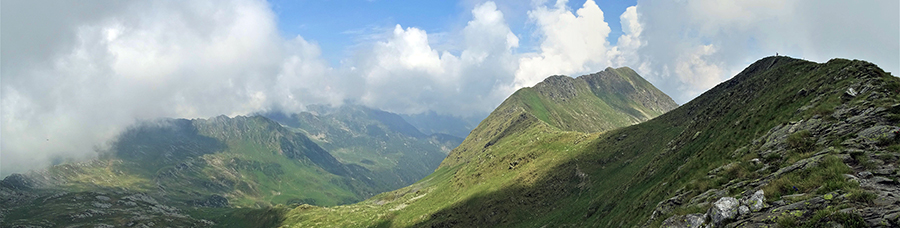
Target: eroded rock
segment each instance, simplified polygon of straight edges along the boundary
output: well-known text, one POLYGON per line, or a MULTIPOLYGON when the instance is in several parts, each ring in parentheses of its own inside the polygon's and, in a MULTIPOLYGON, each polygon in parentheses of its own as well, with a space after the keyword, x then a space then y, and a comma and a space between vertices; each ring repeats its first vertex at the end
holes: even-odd
POLYGON ((687 215, 679 215, 673 216, 669 218, 664 221, 662 227, 667 228, 701 228, 706 221, 706 214, 689 214, 687 215))
POLYGON ((707 214, 713 224, 719 225, 730 220, 735 218, 738 214, 739 201, 732 197, 723 197, 714 203, 712 207, 708 210, 707 214))

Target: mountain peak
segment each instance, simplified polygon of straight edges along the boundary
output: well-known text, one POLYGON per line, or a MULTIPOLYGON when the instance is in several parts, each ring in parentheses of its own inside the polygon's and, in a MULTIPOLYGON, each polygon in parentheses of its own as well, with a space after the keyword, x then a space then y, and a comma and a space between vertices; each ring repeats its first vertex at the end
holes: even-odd
POLYGON ((518 106, 550 125, 565 130, 587 132, 595 132, 608 130, 641 122, 647 120, 677 107, 674 101, 628 67, 615 68, 609 67, 603 71, 575 78, 560 75, 550 76, 533 87, 520 89, 504 102, 499 109, 506 105, 518 106))
POLYGON ((510 96, 471 132, 461 145, 452 151, 446 160, 442 163, 442 167, 463 163, 479 154, 508 135, 518 134, 521 129, 527 129, 536 126, 586 133, 602 132, 646 121, 677 107, 673 100, 628 68, 607 68, 607 70, 575 78, 559 75, 551 76, 534 86, 520 89, 510 96))

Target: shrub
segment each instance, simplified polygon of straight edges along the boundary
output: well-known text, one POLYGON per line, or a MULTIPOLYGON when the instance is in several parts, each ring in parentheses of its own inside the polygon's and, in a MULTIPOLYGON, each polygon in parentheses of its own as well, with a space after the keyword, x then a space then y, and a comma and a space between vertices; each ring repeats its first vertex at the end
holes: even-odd
POLYGON ((808 193, 814 190, 819 194, 830 192, 839 189, 849 190, 858 187, 858 184, 846 181, 842 175, 850 172, 850 168, 842 162, 839 158, 832 156, 826 156, 818 165, 814 167, 803 170, 795 171, 786 174, 772 181, 764 187, 765 192, 768 198, 774 199, 784 195, 799 193, 808 193))
POLYGON ((868 204, 872 204, 874 200, 874 199, 878 196, 873 193, 869 192, 859 189, 855 189, 850 191, 848 198, 849 199, 856 202, 861 203, 868 204))
POLYGON ((788 136, 786 140, 789 148, 794 150, 800 153, 804 153, 811 152, 814 148, 815 144, 813 139, 811 137, 811 133, 807 130, 802 130, 794 133, 788 136))

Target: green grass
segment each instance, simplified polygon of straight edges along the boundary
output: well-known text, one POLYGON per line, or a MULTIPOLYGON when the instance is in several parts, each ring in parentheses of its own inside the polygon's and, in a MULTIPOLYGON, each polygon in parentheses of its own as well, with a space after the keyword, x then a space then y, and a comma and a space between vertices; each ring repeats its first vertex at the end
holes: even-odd
MULTIPOLYGON (((759 168, 748 163, 759 146, 752 141, 767 134, 772 127, 812 117, 817 109, 798 110, 820 95, 822 109, 835 109, 831 101, 858 102, 860 98, 842 100, 841 93, 855 78, 849 76, 835 82, 831 77, 843 69, 863 64, 857 61, 835 60, 822 64, 787 58, 766 58, 748 67, 745 71, 679 108, 641 124, 591 135, 566 131, 564 122, 592 120, 572 118, 557 110, 585 110, 590 108, 571 107, 519 94, 508 100, 523 99, 531 108, 518 109, 502 105, 472 133, 466 141, 445 159, 438 171, 412 186, 377 196, 358 204, 334 207, 301 207, 288 212, 285 227, 321 226, 347 227, 382 226, 396 227, 439 226, 541 227, 546 225, 624 227, 642 226, 658 203, 683 187, 694 196, 709 188, 718 188, 729 179, 750 179, 766 173, 754 173, 759 168), (720 178, 706 179, 707 171, 732 162, 739 164, 725 171, 720 178), (746 154, 732 157, 736 150, 746 154), (534 111, 540 106, 548 111, 534 111)), ((788 173, 771 182, 766 196, 789 194, 796 185, 800 192, 823 194, 836 189, 855 190, 853 184, 845 181, 841 175, 849 172, 849 168, 836 158, 828 156, 817 166, 802 171, 788 173), (798 178, 806 174, 810 179, 798 178)), ((820 147, 811 144, 812 133, 800 131, 788 140, 794 152, 770 156, 762 159, 784 165, 809 156, 820 147)), ((887 80, 898 80, 882 73, 887 80)), ((699 210, 687 208, 680 213, 699 210)), ((666 218, 664 214, 655 224, 666 218)))
POLYGON ((766 198, 774 201, 785 195, 804 193, 824 194, 839 189, 846 191, 858 188, 858 183, 846 181, 843 175, 851 172, 850 168, 839 159, 833 156, 826 156, 817 166, 803 170, 789 173, 771 181, 763 189, 766 194, 766 198))

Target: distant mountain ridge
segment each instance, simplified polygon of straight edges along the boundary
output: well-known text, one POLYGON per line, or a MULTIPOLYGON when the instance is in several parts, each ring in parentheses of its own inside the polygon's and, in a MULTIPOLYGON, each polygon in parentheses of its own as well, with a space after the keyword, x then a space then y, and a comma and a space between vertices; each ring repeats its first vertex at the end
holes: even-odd
MULTIPOLYGON (((220 116, 207 119, 163 119, 138 123, 121 133, 96 160, 63 164, 24 174, 14 174, 0 182, 0 222, 5 226, 9 224, 51 226, 66 224, 131 226, 138 225, 166 225, 188 227, 208 226, 217 222, 224 226, 246 227, 277 223, 280 216, 271 213, 286 205, 336 205, 357 202, 380 192, 391 190, 410 184, 433 171, 449 150, 462 140, 449 136, 423 134, 396 114, 362 107, 347 107, 333 111, 334 116, 320 116, 309 113, 296 115, 301 119, 292 119, 286 116, 272 116, 301 128, 292 128, 260 115, 228 117, 220 116), (377 146, 385 150, 359 150, 377 146), (315 138, 306 137, 309 131, 315 132, 315 138), (131 219, 131 214, 138 214, 140 219, 131 219), (243 217, 245 219, 232 218, 227 215, 243 217), (365 158, 357 161, 349 158, 365 158)), ((318 111, 324 113, 325 107, 320 107, 318 111)))
POLYGON ((346 105, 335 107, 320 105, 307 106, 308 111, 294 114, 272 113, 262 113, 267 116, 310 137, 344 163, 361 166, 373 172, 372 178, 384 183, 377 188, 387 191, 411 184, 432 172, 451 149, 458 145, 463 140, 452 135, 438 134, 426 135, 405 120, 400 115, 359 105, 346 105))

